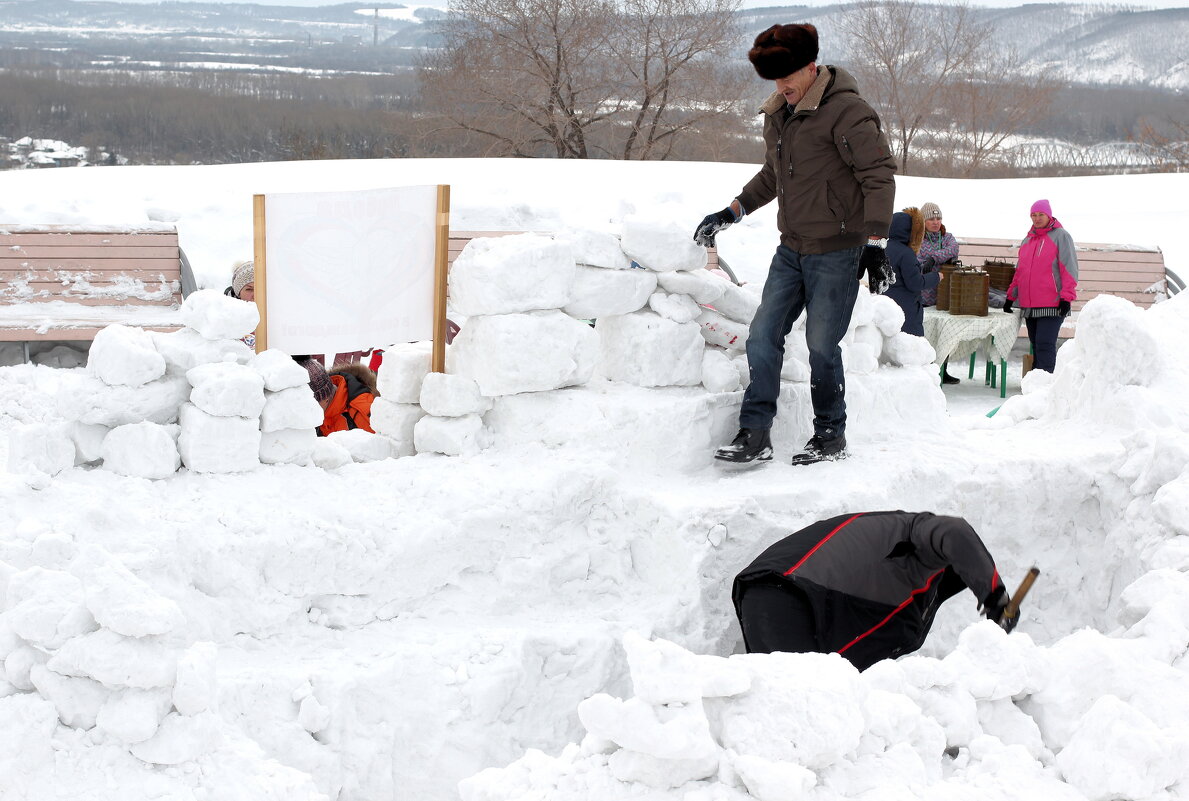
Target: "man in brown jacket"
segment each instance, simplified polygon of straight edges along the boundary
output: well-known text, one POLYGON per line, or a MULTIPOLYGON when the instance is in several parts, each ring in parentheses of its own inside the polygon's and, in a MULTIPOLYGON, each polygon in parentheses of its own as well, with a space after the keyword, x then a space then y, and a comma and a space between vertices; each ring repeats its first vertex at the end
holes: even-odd
POLYGON ((781 242, 772 261, 746 346, 751 379, 741 408, 739 432, 733 442, 715 451, 717 459, 738 463, 772 459, 770 431, 776 412, 785 339, 803 309, 807 312, 806 327, 815 431, 803 450, 793 457, 793 465, 845 458, 845 383, 840 344, 848 326, 859 287, 858 277, 888 234, 894 203, 894 163, 876 112, 859 96, 854 78, 841 68, 817 65, 818 39, 815 27, 808 24, 776 25, 760 34, 748 56, 760 77, 774 81, 776 90, 763 105, 766 152, 764 165, 726 209, 706 217, 695 231, 695 242, 711 247, 718 232, 776 198, 781 242))

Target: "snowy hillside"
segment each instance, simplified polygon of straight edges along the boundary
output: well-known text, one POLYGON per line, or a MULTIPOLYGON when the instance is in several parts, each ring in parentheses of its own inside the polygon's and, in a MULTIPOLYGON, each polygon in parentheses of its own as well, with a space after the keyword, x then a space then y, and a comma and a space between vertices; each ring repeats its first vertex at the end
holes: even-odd
MULTIPOLYGON (((301 799, 454 801, 729 801, 790 799, 1175 799, 1189 797, 1189 413, 1182 400, 1189 394, 1189 294, 1142 311, 1111 297, 1089 303, 1052 376, 1032 372, 992 418, 997 392, 970 414, 947 407, 932 366, 881 366, 847 372, 852 459, 796 469, 786 461, 807 434, 807 383, 794 378, 783 385, 776 462, 753 471, 724 472, 711 462, 709 448, 730 431, 741 394, 694 385, 650 388, 596 375, 579 387, 499 396, 484 425, 503 436, 472 456, 420 455, 340 465, 275 464, 226 475, 183 469, 159 481, 81 465, 50 475, 31 468, 43 455, 25 434, 116 403, 93 392, 94 371, 19 365, 0 368, 0 500, 8 522, 0 537, 0 799, 301 799), (1035 563, 1043 573, 1010 637, 979 618, 969 592, 947 603, 922 653, 858 673, 836 655, 743 656, 729 596, 732 576, 771 542, 807 524, 842 512, 901 508, 965 516, 985 540, 1010 588, 1035 563)), ((251 255, 251 194, 449 182, 456 230, 616 229, 628 218, 687 227, 726 203, 755 171, 752 165, 437 160, 0 172, 0 223, 174 223, 203 287, 222 290, 234 260, 251 255)), ((897 205, 937 202, 958 236, 1022 236, 1031 202, 1044 196, 1077 240, 1160 246, 1170 267, 1189 274, 1189 251, 1178 230, 1189 211, 1189 176, 1151 175, 985 182, 899 178, 897 205)), ((761 282, 776 239, 769 207, 719 235, 723 256, 746 282, 761 282)))

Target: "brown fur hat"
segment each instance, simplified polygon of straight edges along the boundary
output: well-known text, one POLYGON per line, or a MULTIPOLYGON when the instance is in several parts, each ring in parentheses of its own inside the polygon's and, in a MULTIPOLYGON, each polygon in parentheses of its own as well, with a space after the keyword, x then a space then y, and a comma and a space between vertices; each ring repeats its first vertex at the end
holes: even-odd
POLYGON ((915 252, 919 253, 923 241, 924 233, 924 217, 921 212, 917 207, 909 207, 901 210, 910 216, 912 222, 909 243, 909 247, 915 252))
POLYGON ((381 397, 377 389, 377 377, 376 373, 362 363, 340 363, 335 365, 330 372, 330 375, 352 375, 367 387, 368 391, 375 397, 381 397))
POLYGON ((775 80, 789 75, 816 61, 819 53, 818 33, 814 24, 797 24, 774 25, 757 36, 753 47, 747 54, 759 77, 769 80, 775 80))

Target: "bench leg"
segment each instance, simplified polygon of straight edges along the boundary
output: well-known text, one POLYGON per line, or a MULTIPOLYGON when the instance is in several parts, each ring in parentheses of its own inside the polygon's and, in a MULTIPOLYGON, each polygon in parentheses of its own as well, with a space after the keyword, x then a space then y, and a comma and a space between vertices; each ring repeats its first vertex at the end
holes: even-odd
POLYGON ((1000 363, 1001 365, 1001 374, 1002 378, 1000 390, 1001 399, 1006 397, 1006 374, 1007 364, 1006 359, 1002 359, 1000 363))
POLYGON ((970 358, 969 371, 968 375, 968 379, 973 379, 975 367, 976 354, 972 352, 970 358))
POLYGON ((28 364, 31 363, 30 345, 28 341, 23 341, 22 345, 24 364, 28 364))

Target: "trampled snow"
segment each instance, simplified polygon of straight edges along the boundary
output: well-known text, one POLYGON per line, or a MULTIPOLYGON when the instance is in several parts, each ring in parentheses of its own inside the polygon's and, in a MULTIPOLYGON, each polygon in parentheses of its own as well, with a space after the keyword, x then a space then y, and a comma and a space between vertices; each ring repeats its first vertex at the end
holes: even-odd
MULTIPOLYGON (((273 399, 300 388, 280 356, 256 356, 188 329, 151 338, 167 372, 153 379, 135 341, 112 337, 118 357, 102 372, 28 365, 0 368, 0 463, 0 501, 9 521, 0 538, 0 799, 377 799, 729 801, 733 799, 1169 799, 1189 797, 1189 458, 1188 296, 1143 311, 1112 297, 1089 303, 1052 376, 1033 371, 994 416, 947 414, 930 348, 900 334, 893 304, 862 295, 846 343, 850 460, 795 469, 786 460, 808 434, 808 375, 785 376, 773 464, 748 472, 723 472, 710 462, 710 448, 732 432, 741 392, 738 350, 706 348, 687 366, 680 338, 654 332, 682 325, 680 273, 663 271, 651 309, 567 327, 550 310, 474 317, 475 323, 516 317, 495 335, 547 335, 558 346, 525 374, 471 377, 492 408, 470 410, 471 388, 426 381, 428 349, 411 345, 386 352, 374 420, 387 418, 397 448, 418 438, 446 453, 386 459, 343 437, 272 443, 280 457, 234 473, 183 469, 164 478, 58 464, 96 451, 95 430, 134 425, 115 460, 145 466, 134 447, 167 453, 168 409, 184 408, 200 438, 177 440, 180 453, 272 433, 242 413, 254 392, 235 379, 251 361, 273 399), (946 604, 922 653, 857 672, 836 655, 742 655, 729 597, 732 576, 773 540, 831 514, 888 507, 964 515, 984 537, 1009 587, 1034 563, 1043 571, 1011 636, 979 618, 969 592, 946 604), (200 410, 186 374, 229 373, 200 410), (535 386, 549 370, 561 389, 535 386), (208 428, 241 424, 242 436, 208 428), (567 348, 571 365, 549 362, 567 348)), ((600 228, 644 211, 691 227, 734 194, 754 169, 744 165, 443 162, 309 164, 0 173, 0 221, 134 223, 147 208, 171 208, 202 285, 221 290, 234 260, 250 252, 250 192, 452 181, 457 228, 600 228)), ((1189 272, 1174 220, 1186 217, 1186 176, 978 182, 900 179, 900 203, 938 202, 959 235, 1019 235, 1031 201, 1045 195, 1077 239, 1161 246, 1172 269, 1189 272)), ((752 284, 762 278, 775 238, 767 209, 718 235, 726 260, 752 284)), ((477 350, 470 362, 485 371, 499 349, 477 350)), ((786 365, 801 364, 795 330, 786 365)), ((201 454, 225 468, 236 454, 201 454)))

